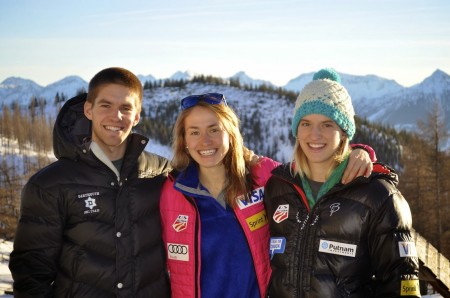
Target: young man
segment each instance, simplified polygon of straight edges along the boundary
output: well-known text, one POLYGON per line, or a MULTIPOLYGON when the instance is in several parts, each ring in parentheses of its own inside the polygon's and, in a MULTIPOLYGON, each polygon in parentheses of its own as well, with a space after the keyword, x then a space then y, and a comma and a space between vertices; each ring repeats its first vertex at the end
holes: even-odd
POLYGON ((9 265, 14 281, 14 297, 170 297, 170 288, 165 263, 165 252, 162 239, 159 211, 159 198, 162 185, 170 168, 167 160, 162 157, 143 151, 149 139, 130 131, 139 122, 142 103, 142 86, 138 78, 128 70, 120 68, 107 68, 96 74, 89 83, 88 93, 73 98, 66 103, 58 114, 54 129, 54 151, 57 161, 39 171, 28 181, 22 192, 21 213, 9 265))

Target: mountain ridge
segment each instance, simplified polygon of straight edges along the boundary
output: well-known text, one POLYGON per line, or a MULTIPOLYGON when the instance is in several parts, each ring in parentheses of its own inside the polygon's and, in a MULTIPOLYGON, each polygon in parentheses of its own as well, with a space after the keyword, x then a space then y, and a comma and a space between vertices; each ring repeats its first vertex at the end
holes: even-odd
MULTIPOLYGON (((398 130, 417 131, 417 120, 426 120, 426 113, 435 102, 439 104, 444 115, 447 127, 450 131, 450 81, 450 76, 438 68, 429 76, 419 83, 410 87, 403 87, 394 80, 382 78, 376 75, 354 75, 339 73, 343 84, 347 89, 352 97, 356 115, 372 122, 381 123, 391 126, 398 130)), ((41 86, 31 80, 18 77, 9 77, 0 84, 0 111, 3 105, 11 106, 14 101, 23 106, 27 106, 32 98, 43 98, 48 102, 52 102, 58 92, 67 99, 75 95, 81 90, 87 90, 88 83, 78 76, 72 75, 45 86, 41 86)), ((257 87, 263 85, 278 88, 268 81, 250 78, 243 70, 224 80, 239 80, 241 86, 257 87)), ((294 78, 281 88, 298 93, 306 84, 312 80, 313 72, 302 74, 294 78)), ((191 81, 193 77, 200 75, 190 71, 177 71, 168 79, 172 80, 191 81)), ((153 75, 137 75, 142 83, 159 81, 153 75)), ((450 148, 450 141, 443 147, 450 148)), ((230 92, 225 89, 224 93, 230 92)), ((274 105, 274 109, 279 108, 274 105)))

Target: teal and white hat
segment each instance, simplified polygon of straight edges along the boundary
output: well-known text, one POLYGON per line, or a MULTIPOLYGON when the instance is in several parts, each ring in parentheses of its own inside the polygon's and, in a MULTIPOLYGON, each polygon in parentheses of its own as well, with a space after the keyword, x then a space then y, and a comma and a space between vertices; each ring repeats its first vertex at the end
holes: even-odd
POLYGON ((294 114, 292 122, 292 132, 295 138, 297 135, 297 130, 301 119, 306 116, 312 114, 321 114, 335 121, 347 135, 350 141, 355 133, 354 109, 352 103, 351 98, 347 91, 340 83, 340 77, 334 69, 326 68, 314 74, 313 81, 307 84, 300 93, 295 103, 294 114))

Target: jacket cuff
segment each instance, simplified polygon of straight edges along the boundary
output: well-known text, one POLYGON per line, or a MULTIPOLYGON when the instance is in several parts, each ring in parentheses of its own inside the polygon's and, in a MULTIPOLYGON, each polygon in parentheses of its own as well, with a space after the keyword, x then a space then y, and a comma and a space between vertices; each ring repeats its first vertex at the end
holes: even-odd
POLYGON ((366 151, 369 155, 370 158, 373 163, 375 163, 377 160, 376 154, 374 150, 371 146, 363 144, 351 144, 352 149, 362 149, 366 151))

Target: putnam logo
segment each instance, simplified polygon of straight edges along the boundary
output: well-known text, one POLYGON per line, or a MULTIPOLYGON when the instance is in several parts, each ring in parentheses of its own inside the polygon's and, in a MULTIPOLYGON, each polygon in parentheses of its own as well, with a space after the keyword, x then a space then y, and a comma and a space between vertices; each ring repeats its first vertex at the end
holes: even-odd
POLYGON ((402 280, 401 283, 400 296, 415 296, 419 297, 421 296, 420 293, 419 280, 402 280))
POLYGON ((350 244, 331 241, 325 240, 320 240, 319 248, 319 252, 322 252, 332 254, 345 256, 354 257, 356 256, 356 253, 357 245, 350 244))
POLYGON ((172 226, 173 227, 175 231, 180 232, 184 230, 186 230, 188 222, 188 217, 190 216, 179 214, 172 226))
POLYGON ((251 231, 254 231, 268 224, 268 218, 266 213, 265 210, 262 211, 250 217, 246 218, 246 221, 251 231))
POLYGON ((400 257, 417 257, 417 251, 414 242, 407 242, 399 241, 399 249, 400 257))
POLYGON ((273 216, 273 220, 277 223, 280 223, 288 218, 289 212, 289 205, 287 204, 285 205, 279 205, 276 210, 273 216))
POLYGON ((262 202, 263 202, 264 194, 264 187, 260 187, 250 192, 248 196, 248 200, 245 199, 242 195, 238 201, 238 205, 241 210, 262 202))

